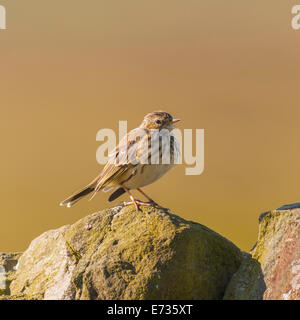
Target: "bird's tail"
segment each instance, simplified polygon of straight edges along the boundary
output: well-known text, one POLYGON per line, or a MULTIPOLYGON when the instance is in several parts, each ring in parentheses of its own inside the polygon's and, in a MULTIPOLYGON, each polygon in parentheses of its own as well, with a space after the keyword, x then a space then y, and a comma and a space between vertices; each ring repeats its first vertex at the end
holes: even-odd
POLYGON ((79 191, 78 191, 60 203, 60 206, 65 206, 70 207, 80 200, 82 198, 94 191, 96 186, 96 182, 93 181, 92 183, 87 186, 83 189, 79 191))

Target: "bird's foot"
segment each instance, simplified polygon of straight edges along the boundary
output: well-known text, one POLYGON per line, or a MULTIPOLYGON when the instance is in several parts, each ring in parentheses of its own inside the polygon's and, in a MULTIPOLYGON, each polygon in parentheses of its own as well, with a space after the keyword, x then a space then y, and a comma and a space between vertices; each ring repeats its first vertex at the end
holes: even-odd
POLYGON ((169 209, 161 206, 154 201, 149 201, 147 202, 139 200, 134 200, 136 201, 124 202, 125 207, 126 206, 130 206, 128 205, 134 204, 136 208, 137 212, 138 211, 140 210, 140 206, 149 206, 159 208, 165 211, 169 211, 169 209))
POLYGON ((139 205, 140 205, 138 201, 134 200, 136 201, 123 202, 124 206, 129 206, 133 204, 134 204, 135 207, 137 212, 140 210, 139 205))
POLYGON ((144 205, 145 206, 151 206, 153 205, 149 202, 146 202, 138 200, 133 200, 135 201, 126 202, 122 203, 126 206, 128 206, 134 204, 136 208, 137 213, 140 209, 140 206, 144 205))

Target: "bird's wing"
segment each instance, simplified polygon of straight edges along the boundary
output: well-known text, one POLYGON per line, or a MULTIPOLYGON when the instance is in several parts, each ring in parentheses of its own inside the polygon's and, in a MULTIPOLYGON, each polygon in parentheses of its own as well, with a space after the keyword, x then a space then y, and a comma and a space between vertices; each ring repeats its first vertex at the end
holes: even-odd
POLYGON ((141 128, 136 128, 128 133, 120 142, 118 146, 109 154, 109 158, 107 163, 100 174, 97 178, 97 184, 95 188, 95 192, 92 197, 104 186, 120 177, 123 173, 137 165, 140 161, 138 157, 137 158, 139 148, 147 135, 147 131, 141 128))

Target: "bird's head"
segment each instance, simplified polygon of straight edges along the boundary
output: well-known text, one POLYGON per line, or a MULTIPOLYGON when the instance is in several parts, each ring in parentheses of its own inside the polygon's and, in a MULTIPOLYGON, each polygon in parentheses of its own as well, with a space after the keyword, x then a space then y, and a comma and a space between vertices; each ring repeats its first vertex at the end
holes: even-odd
POLYGON ((175 123, 181 120, 179 119, 173 119, 173 118, 169 113, 162 111, 157 111, 150 113, 145 116, 143 121, 140 127, 150 129, 165 129, 172 130, 174 127, 174 123, 175 123))

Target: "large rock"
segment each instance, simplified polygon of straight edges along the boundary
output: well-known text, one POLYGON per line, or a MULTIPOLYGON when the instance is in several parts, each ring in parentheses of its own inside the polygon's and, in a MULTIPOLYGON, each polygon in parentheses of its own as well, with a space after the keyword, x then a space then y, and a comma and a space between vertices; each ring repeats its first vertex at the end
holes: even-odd
POLYGON ((300 298, 300 202, 279 208, 262 214, 259 219, 259 230, 258 241, 250 253, 242 252, 232 243, 206 227, 196 223, 187 221, 173 214, 152 208, 144 207, 142 212, 137 213, 133 207, 124 207, 120 206, 87 216, 76 223, 46 232, 34 240, 24 254, 0 254, 0 300, 7 299, 158 299, 285 299, 295 300, 300 298))
POLYGON ((75 224, 46 232, 33 241, 30 246, 19 259, 18 268, 10 287, 11 294, 16 296, 21 295, 36 299, 222 299, 226 288, 232 276, 239 268, 242 257, 240 250, 232 243, 213 231, 200 224, 187 221, 173 214, 152 208, 144 207, 142 212, 137 213, 133 206, 127 207, 118 206, 114 208, 92 214, 80 220, 75 224))
POLYGON ((244 299, 287 300, 300 300, 300 202, 295 204, 283 206, 275 210, 263 213, 259 219, 259 231, 258 240, 250 255, 245 255, 242 263, 239 269, 233 277, 227 288, 224 299, 244 299))

